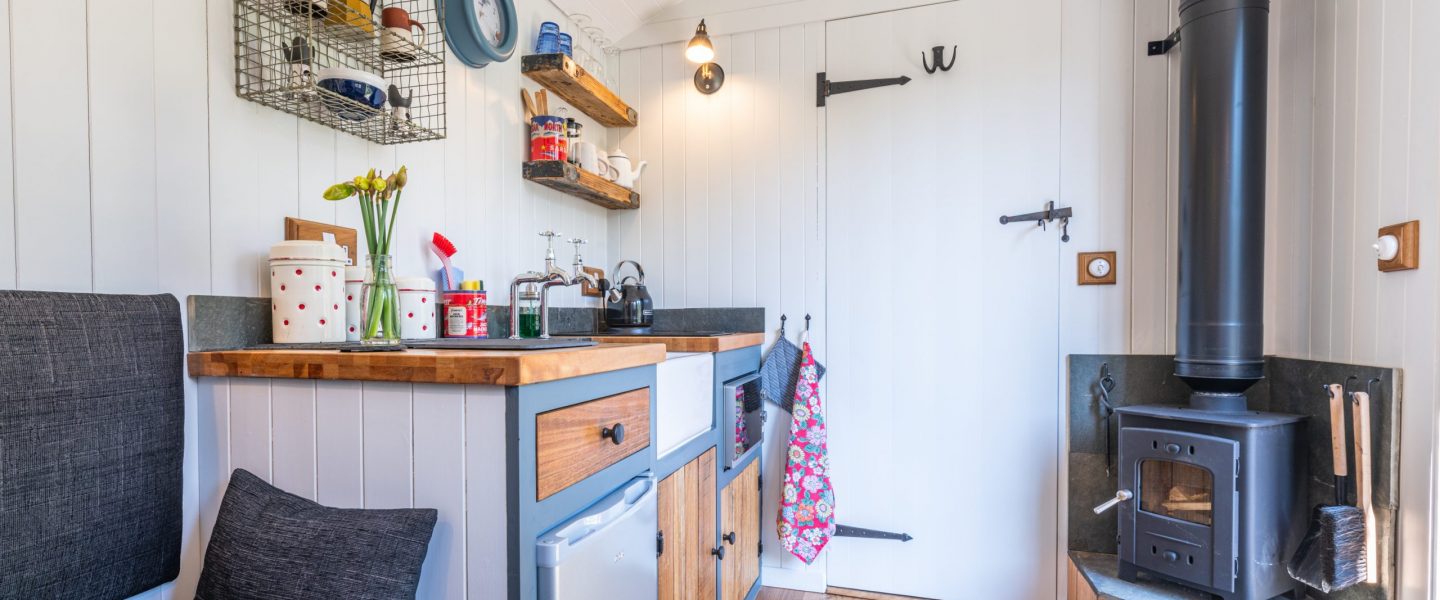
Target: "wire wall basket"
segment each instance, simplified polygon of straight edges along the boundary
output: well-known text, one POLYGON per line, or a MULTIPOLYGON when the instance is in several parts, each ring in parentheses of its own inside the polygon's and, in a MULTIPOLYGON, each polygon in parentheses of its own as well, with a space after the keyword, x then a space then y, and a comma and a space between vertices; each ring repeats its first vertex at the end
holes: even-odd
POLYGON ((236 86, 239 97, 381 144, 396 144, 445 138, 445 43, 432 0, 386 0, 382 5, 371 0, 235 0, 236 86))

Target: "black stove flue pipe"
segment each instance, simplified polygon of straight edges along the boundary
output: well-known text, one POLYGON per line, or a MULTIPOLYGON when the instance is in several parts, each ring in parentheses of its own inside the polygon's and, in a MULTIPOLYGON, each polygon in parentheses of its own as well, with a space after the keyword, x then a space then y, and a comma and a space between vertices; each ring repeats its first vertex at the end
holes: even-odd
POLYGON ((1179 249, 1176 374, 1193 389, 1191 407, 1212 410, 1245 410, 1244 392, 1263 377, 1263 319, 1268 0, 1185 0, 1180 3, 1180 86, 1178 148, 1179 249))

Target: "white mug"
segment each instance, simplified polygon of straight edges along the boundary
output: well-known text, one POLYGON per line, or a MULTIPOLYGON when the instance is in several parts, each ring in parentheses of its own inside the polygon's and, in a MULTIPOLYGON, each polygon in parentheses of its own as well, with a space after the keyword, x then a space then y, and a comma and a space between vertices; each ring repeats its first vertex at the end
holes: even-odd
POLYGON ((419 47, 425 46, 425 30, 420 28, 417 42, 411 28, 405 27, 385 27, 381 33, 381 56, 388 60, 403 62, 414 61, 419 47))
POLYGON ((583 170, 596 174, 609 181, 614 181, 618 176, 618 172, 601 153, 596 145, 590 142, 580 142, 577 148, 578 166, 583 170))
POLYGON ((596 146, 590 142, 580 141, 575 150, 579 168, 594 173, 599 173, 599 166, 597 161, 598 155, 596 146))
POLYGON ((599 176, 608 181, 616 181, 619 177, 619 171, 604 157, 597 157, 598 168, 597 173, 599 176))

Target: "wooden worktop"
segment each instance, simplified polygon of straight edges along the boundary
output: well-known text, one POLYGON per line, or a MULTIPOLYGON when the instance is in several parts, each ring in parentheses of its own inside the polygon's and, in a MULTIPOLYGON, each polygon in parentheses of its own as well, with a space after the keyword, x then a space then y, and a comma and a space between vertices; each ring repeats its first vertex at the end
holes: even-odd
POLYGON ((187 357, 191 376, 246 377, 507 385, 524 385, 577 377, 659 363, 665 361, 666 345, 628 340, 625 344, 602 343, 591 347, 525 351, 469 350, 430 350, 412 349, 401 352, 342 352, 335 350, 262 349, 194 352, 187 357))
POLYGON ((720 336, 703 337, 693 336, 667 336, 662 333, 649 336, 620 336, 588 335, 582 337, 604 343, 653 344, 664 344, 667 352, 722 352, 764 344, 764 333, 737 333, 720 336))

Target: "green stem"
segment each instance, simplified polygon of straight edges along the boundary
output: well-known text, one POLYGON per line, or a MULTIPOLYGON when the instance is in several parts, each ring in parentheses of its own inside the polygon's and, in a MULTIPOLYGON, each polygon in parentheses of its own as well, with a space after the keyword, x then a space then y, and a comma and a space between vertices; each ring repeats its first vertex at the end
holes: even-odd
POLYGON ((403 189, 397 189, 395 193, 395 197, 393 209, 389 221, 388 228, 385 234, 383 241, 384 248, 387 254, 391 245, 395 223, 398 219, 398 209, 401 197, 403 193, 403 189))
POLYGON ((386 327, 387 337, 396 338, 400 338, 400 333, 398 319, 398 291, 392 286, 387 286, 387 305, 393 308, 385 312, 386 327))
POLYGON ((364 339, 373 339, 377 334, 381 323, 377 317, 381 314, 379 311, 382 301, 378 296, 376 287, 370 290, 371 297, 367 306, 368 312, 366 323, 367 330, 364 339))
POLYGON ((376 221, 376 227, 374 227, 374 233, 380 237, 380 252, 383 255, 389 255, 390 251, 390 244, 384 235, 385 224, 390 222, 390 199, 383 197, 379 200, 380 212, 380 219, 376 221))
POLYGON ((379 234, 382 229, 379 221, 382 215, 379 212, 380 204, 372 191, 366 202, 371 214, 370 220, 367 231, 367 235, 371 240, 372 253, 379 255, 385 255, 379 234))
POLYGON ((361 213, 363 225, 365 229, 367 249, 370 255, 376 255, 376 241, 374 237, 373 215, 370 209, 369 201, 363 192, 358 197, 358 205, 361 213))

